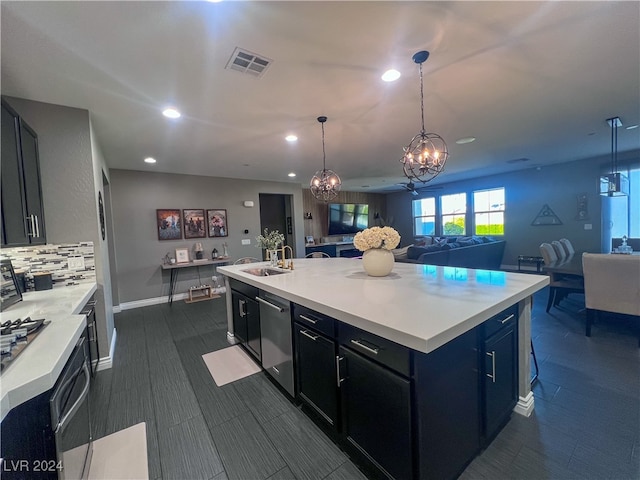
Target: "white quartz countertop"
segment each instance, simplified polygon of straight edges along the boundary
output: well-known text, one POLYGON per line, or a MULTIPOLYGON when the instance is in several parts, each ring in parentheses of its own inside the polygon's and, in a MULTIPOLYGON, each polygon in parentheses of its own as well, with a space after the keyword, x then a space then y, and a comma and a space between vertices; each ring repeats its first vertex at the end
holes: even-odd
POLYGON ((26 292, 23 296, 23 300, 0 314, 0 323, 29 316, 33 319, 43 318, 51 322, 33 340, 24 350, 6 369, 0 377, 0 402, 1 418, 3 419, 12 408, 52 388, 57 380, 86 324, 86 317, 78 313, 97 289, 94 281, 72 286, 67 286, 39 292, 26 292))
POLYGON ((259 266, 267 266, 268 262, 218 267, 217 272, 259 288, 415 350, 427 353, 432 351, 548 285, 548 276, 403 263, 396 263, 391 274, 385 277, 369 277, 364 271, 360 259, 340 258, 311 258, 307 259, 294 259, 294 270, 280 275, 261 277, 242 271, 259 266))

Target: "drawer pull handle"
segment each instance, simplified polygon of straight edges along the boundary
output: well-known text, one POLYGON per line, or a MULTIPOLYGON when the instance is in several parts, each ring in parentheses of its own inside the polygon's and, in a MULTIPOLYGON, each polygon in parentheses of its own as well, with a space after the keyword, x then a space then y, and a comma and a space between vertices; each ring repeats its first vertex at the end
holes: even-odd
POLYGON ((363 344, 361 340, 356 340, 352 339, 350 342, 353 344, 358 346, 368 352, 377 355, 379 351, 379 347, 374 347, 372 348, 364 344, 363 344))
POLYGON ((300 318, 309 322, 313 324, 316 324, 317 322, 317 320, 313 319, 301 314, 302 315, 299 315, 300 318))
POLYGON ((304 330, 300 330, 300 333, 305 336, 309 338, 314 341, 316 341, 318 337, 311 334, 308 331, 304 330))
POLYGON ((496 383, 496 367, 495 358, 496 356, 494 351, 491 352, 486 352, 487 356, 491 357, 492 361, 492 372, 491 374, 487 373, 487 377, 491 378, 493 383, 496 383))
POLYGON ((502 319, 501 324, 504 324, 513 318, 514 318, 515 314, 512 314, 510 315, 503 320, 502 319))
POLYGON ((341 378, 340 371, 340 361, 344 359, 345 358, 338 355, 336 357, 336 371, 337 387, 340 387, 342 382, 346 379, 341 378))

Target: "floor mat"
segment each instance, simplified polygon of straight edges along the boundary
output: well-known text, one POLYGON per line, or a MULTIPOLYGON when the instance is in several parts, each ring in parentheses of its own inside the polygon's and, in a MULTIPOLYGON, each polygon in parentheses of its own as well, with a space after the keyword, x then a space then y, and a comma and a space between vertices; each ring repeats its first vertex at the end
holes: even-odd
POLYGON ((143 422, 93 441, 93 453, 89 470, 89 480, 116 480, 133 479, 137 480, 149 478, 147 456, 146 424, 143 422))
POLYGON ((204 361, 216 384, 220 386, 227 384, 261 371, 261 367, 253 361, 245 351, 237 345, 202 355, 204 361))

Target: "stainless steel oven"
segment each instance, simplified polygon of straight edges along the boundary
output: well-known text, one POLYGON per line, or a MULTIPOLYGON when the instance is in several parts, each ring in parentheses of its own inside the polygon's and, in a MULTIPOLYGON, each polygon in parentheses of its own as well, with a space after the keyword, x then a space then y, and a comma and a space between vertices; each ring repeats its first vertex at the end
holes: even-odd
POLYGON ((89 391, 91 379, 89 361, 88 342, 84 333, 78 341, 73 352, 55 386, 50 401, 52 428, 54 432, 57 458, 62 467, 59 471, 59 479, 87 479, 92 452, 92 441, 90 423, 89 400, 89 391))

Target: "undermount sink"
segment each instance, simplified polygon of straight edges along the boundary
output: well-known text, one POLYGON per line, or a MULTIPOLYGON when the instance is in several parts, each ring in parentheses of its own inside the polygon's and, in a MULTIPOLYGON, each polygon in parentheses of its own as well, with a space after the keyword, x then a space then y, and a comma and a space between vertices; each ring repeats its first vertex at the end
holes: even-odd
POLYGON ((287 273, 289 272, 285 270, 279 270, 271 268, 266 268, 254 268, 243 270, 241 271, 257 276, 268 276, 277 275, 287 273))

